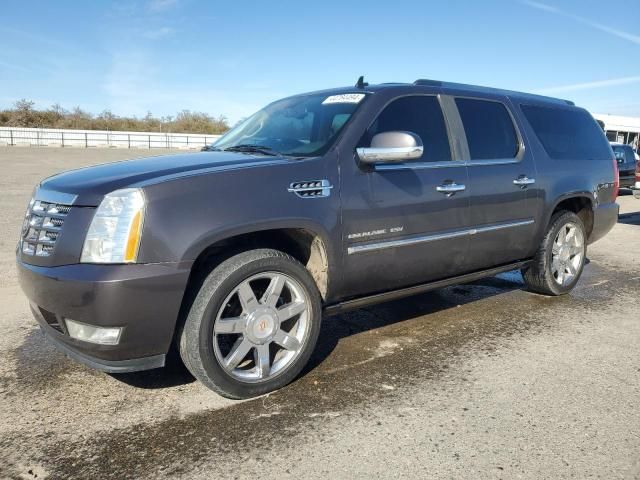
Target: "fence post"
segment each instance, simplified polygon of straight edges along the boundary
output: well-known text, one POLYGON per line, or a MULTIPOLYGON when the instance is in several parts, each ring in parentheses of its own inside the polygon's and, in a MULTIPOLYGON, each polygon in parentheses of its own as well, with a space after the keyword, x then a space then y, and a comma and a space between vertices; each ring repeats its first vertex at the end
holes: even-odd
POLYGON ((128 148, 130 149, 131 147, 131 143, 130 134, 127 135, 128 139, 128 148))
POLYGON ((64 132, 61 132, 61 146, 63 147, 65 146, 64 141, 64 132))
POLYGON ((166 138, 166 147, 168 150, 169 146, 169 137, 167 133, 166 138))
POLYGON ((86 132, 84 133, 85 141, 85 148, 88 148, 88 133, 86 132))
POLYGON ((40 134, 39 130, 36 130, 36 146, 40 146, 40 134))
POLYGON ((151 149, 151 137, 152 136, 148 135, 148 148, 151 149))
POLYGON ((13 146, 14 146, 14 143, 13 130, 8 131, 10 132, 10 145, 13 146))

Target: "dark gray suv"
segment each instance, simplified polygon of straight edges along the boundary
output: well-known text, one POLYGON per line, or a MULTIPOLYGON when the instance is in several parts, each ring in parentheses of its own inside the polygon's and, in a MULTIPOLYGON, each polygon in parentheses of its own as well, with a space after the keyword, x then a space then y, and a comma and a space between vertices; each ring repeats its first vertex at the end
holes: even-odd
POLYGON ((618 164, 619 176, 619 184, 620 188, 635 188, 635 176, 637 164, 634 151, 632 147, 628 145, 620 143, 613 143, 612 141, 611 145, 618 164))
POLYGON ((299 95, 274 102, 224 135, 209 152, 139 159, 75 170, 50 177, 38 184, 28 208, 17 252, 20 283, 45 334, 67 355, 100 370, 123 372, 162 367, 172 345, 176 346, 188 370, 208 387, 230 398, 245 398, 269 392, 295 379, 309 358, 319 335, 322 316, 519 268, 530 290, 548 295, 566 294, 575 286, 583 270, 587 245, 605 235, 618 220, 616 160, 603 132, 589 113, 567 101, 507 91, 427 80, 406 84, 367 85, 360 80, 356 86, 299 95))

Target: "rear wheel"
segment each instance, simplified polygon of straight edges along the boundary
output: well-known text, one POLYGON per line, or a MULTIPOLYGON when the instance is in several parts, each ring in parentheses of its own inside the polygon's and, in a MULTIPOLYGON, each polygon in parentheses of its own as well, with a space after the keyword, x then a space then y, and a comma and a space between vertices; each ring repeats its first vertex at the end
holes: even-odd
POLYGON ((193 375, 214 391, 231 398, 247 398, 266 393, 284 386, 296 377, 307 362, 317 341, 321 318, 320 296, 314 281, 306 268, 290 256, 276 250, 260 249, 241 253, 223 262, 211 272, 200 289, 186 320, 180 341, 180 352, 184 362, 193 375))
POLYGON ((522 271, 523 277, 528 288, 535 292, 550 295, 560 295, 568 293, 575 287, 582 273, 586 257, 586 234, 583 222, 574 212, 561 211, 554 214, 548 230, 531 264, 522 271))

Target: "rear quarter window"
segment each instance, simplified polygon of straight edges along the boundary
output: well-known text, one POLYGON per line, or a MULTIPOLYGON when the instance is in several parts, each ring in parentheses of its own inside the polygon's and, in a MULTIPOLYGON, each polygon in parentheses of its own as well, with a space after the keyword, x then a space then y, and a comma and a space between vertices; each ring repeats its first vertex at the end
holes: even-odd
POLYGON ((546 107, 529 105, 521 105, 522 111, 549 157, 560 160, 611 160, 611 149, 600 127, 589 113, 583 110, 546 107))

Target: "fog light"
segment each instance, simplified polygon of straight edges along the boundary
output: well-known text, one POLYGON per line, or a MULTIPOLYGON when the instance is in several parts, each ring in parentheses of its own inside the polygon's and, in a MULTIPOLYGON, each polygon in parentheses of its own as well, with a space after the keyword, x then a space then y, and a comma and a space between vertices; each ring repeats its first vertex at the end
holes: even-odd
POLYGON ((106 345, 118 345, 122 329, 121 327, 98 327, 67 319, 65 321, 69 335, 73 338, 87 342, 106 345))

